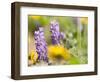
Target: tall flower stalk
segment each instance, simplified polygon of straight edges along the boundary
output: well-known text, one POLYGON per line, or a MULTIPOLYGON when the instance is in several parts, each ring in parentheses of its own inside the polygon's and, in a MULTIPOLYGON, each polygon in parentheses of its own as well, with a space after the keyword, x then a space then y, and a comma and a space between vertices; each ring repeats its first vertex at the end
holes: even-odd
POLYGON ((44 31, 42 27, 40 27, 39 30, 34 32, 34 37, 35 41, 36 51, 38 54, 38 60, 41 61, 41 60, 45 62, 48 62, 47 51, 47 44, 45 40, 44 33, 44 31))
POLYGON ((50 26, 50 30, 51 34, 52 44, 57 45, 61 44, 60 43, 60 40, 65 38, 65 34, 62 32, 60 32, 59 28, 59 24, 56 20, 52 20, 54 21, 51 21, 50 26))

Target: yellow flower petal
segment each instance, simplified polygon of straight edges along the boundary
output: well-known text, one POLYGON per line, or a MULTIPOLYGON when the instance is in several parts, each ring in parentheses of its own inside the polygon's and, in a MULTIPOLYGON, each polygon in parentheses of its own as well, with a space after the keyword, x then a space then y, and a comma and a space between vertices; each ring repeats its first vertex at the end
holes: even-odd
POLYGON ((68 60, 71 56, 68 50, 62 46, 60 45, 61 46, 56 45, 52 45, 48 47, 48 56, 50 60, 57 60, 55 59, 60 58, 64 60, 68 60))
POLYGON ((30 55, 29 56, 29 61, 30 59, 33 64, 36 63, 37 57, 38 59, 38 55, 35 51, 31 51, 30 55))

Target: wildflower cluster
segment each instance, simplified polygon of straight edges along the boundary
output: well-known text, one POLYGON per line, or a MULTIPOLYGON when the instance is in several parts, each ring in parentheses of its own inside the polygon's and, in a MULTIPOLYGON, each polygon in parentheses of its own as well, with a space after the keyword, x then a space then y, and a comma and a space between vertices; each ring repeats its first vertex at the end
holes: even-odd
MULTIPOLYGON (((36 60, 41 61, 41 60, 48 63, 47 49, 47 44, 45 40, 44 32, 43 27, 39 27, 39 30, 35 31, 34 33, 34 37, 35 41, 36 51, 38 55, 38 59, 36 60)), ((65 38, 65 34, 64 33, 59 31, 59 23, 55 21, 52 21, 50 24, 50 28, 51 34, 52 44, 59 45, 60 44, 60 40, 65 38)))

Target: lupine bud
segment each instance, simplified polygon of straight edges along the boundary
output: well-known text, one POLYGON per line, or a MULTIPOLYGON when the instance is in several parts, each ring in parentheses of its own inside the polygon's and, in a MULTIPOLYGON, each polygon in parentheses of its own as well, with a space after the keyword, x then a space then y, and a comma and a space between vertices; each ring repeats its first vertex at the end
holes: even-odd
POLYGON ((60 34, 60 38, 63 39, 67 38, 66 37, 64 33, 62 31, 60 34))

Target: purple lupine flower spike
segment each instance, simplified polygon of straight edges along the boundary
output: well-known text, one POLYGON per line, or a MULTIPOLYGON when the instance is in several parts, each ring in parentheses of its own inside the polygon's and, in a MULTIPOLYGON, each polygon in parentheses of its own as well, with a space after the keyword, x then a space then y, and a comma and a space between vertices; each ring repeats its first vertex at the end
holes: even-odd
POLYGON ((34 36, 36 48, 36 52, 38 53, 38 60, 41 61, 42 60, 48 62, 47 51, 47 46, 44 35, 44 31, 42 27, 40 27, 39 30, 34 32, 34 36))
POLYGON ((51 21, 50 25, 50 29, 52 42, 53 44, 58 45, 60 44, 60 40, 64 38, 64 33, 62 31, 60 34, 59 28, 59 24, 56 20, 52 20, 54 21, 51 21))
POLYGON ((59 38, 59 24, 56 20, 52 20, 54 21, 51 21, 50 26, 50 30, 52 34, 51 33, 52 43, 55 44, 59 44, 60 43, 59 38))

